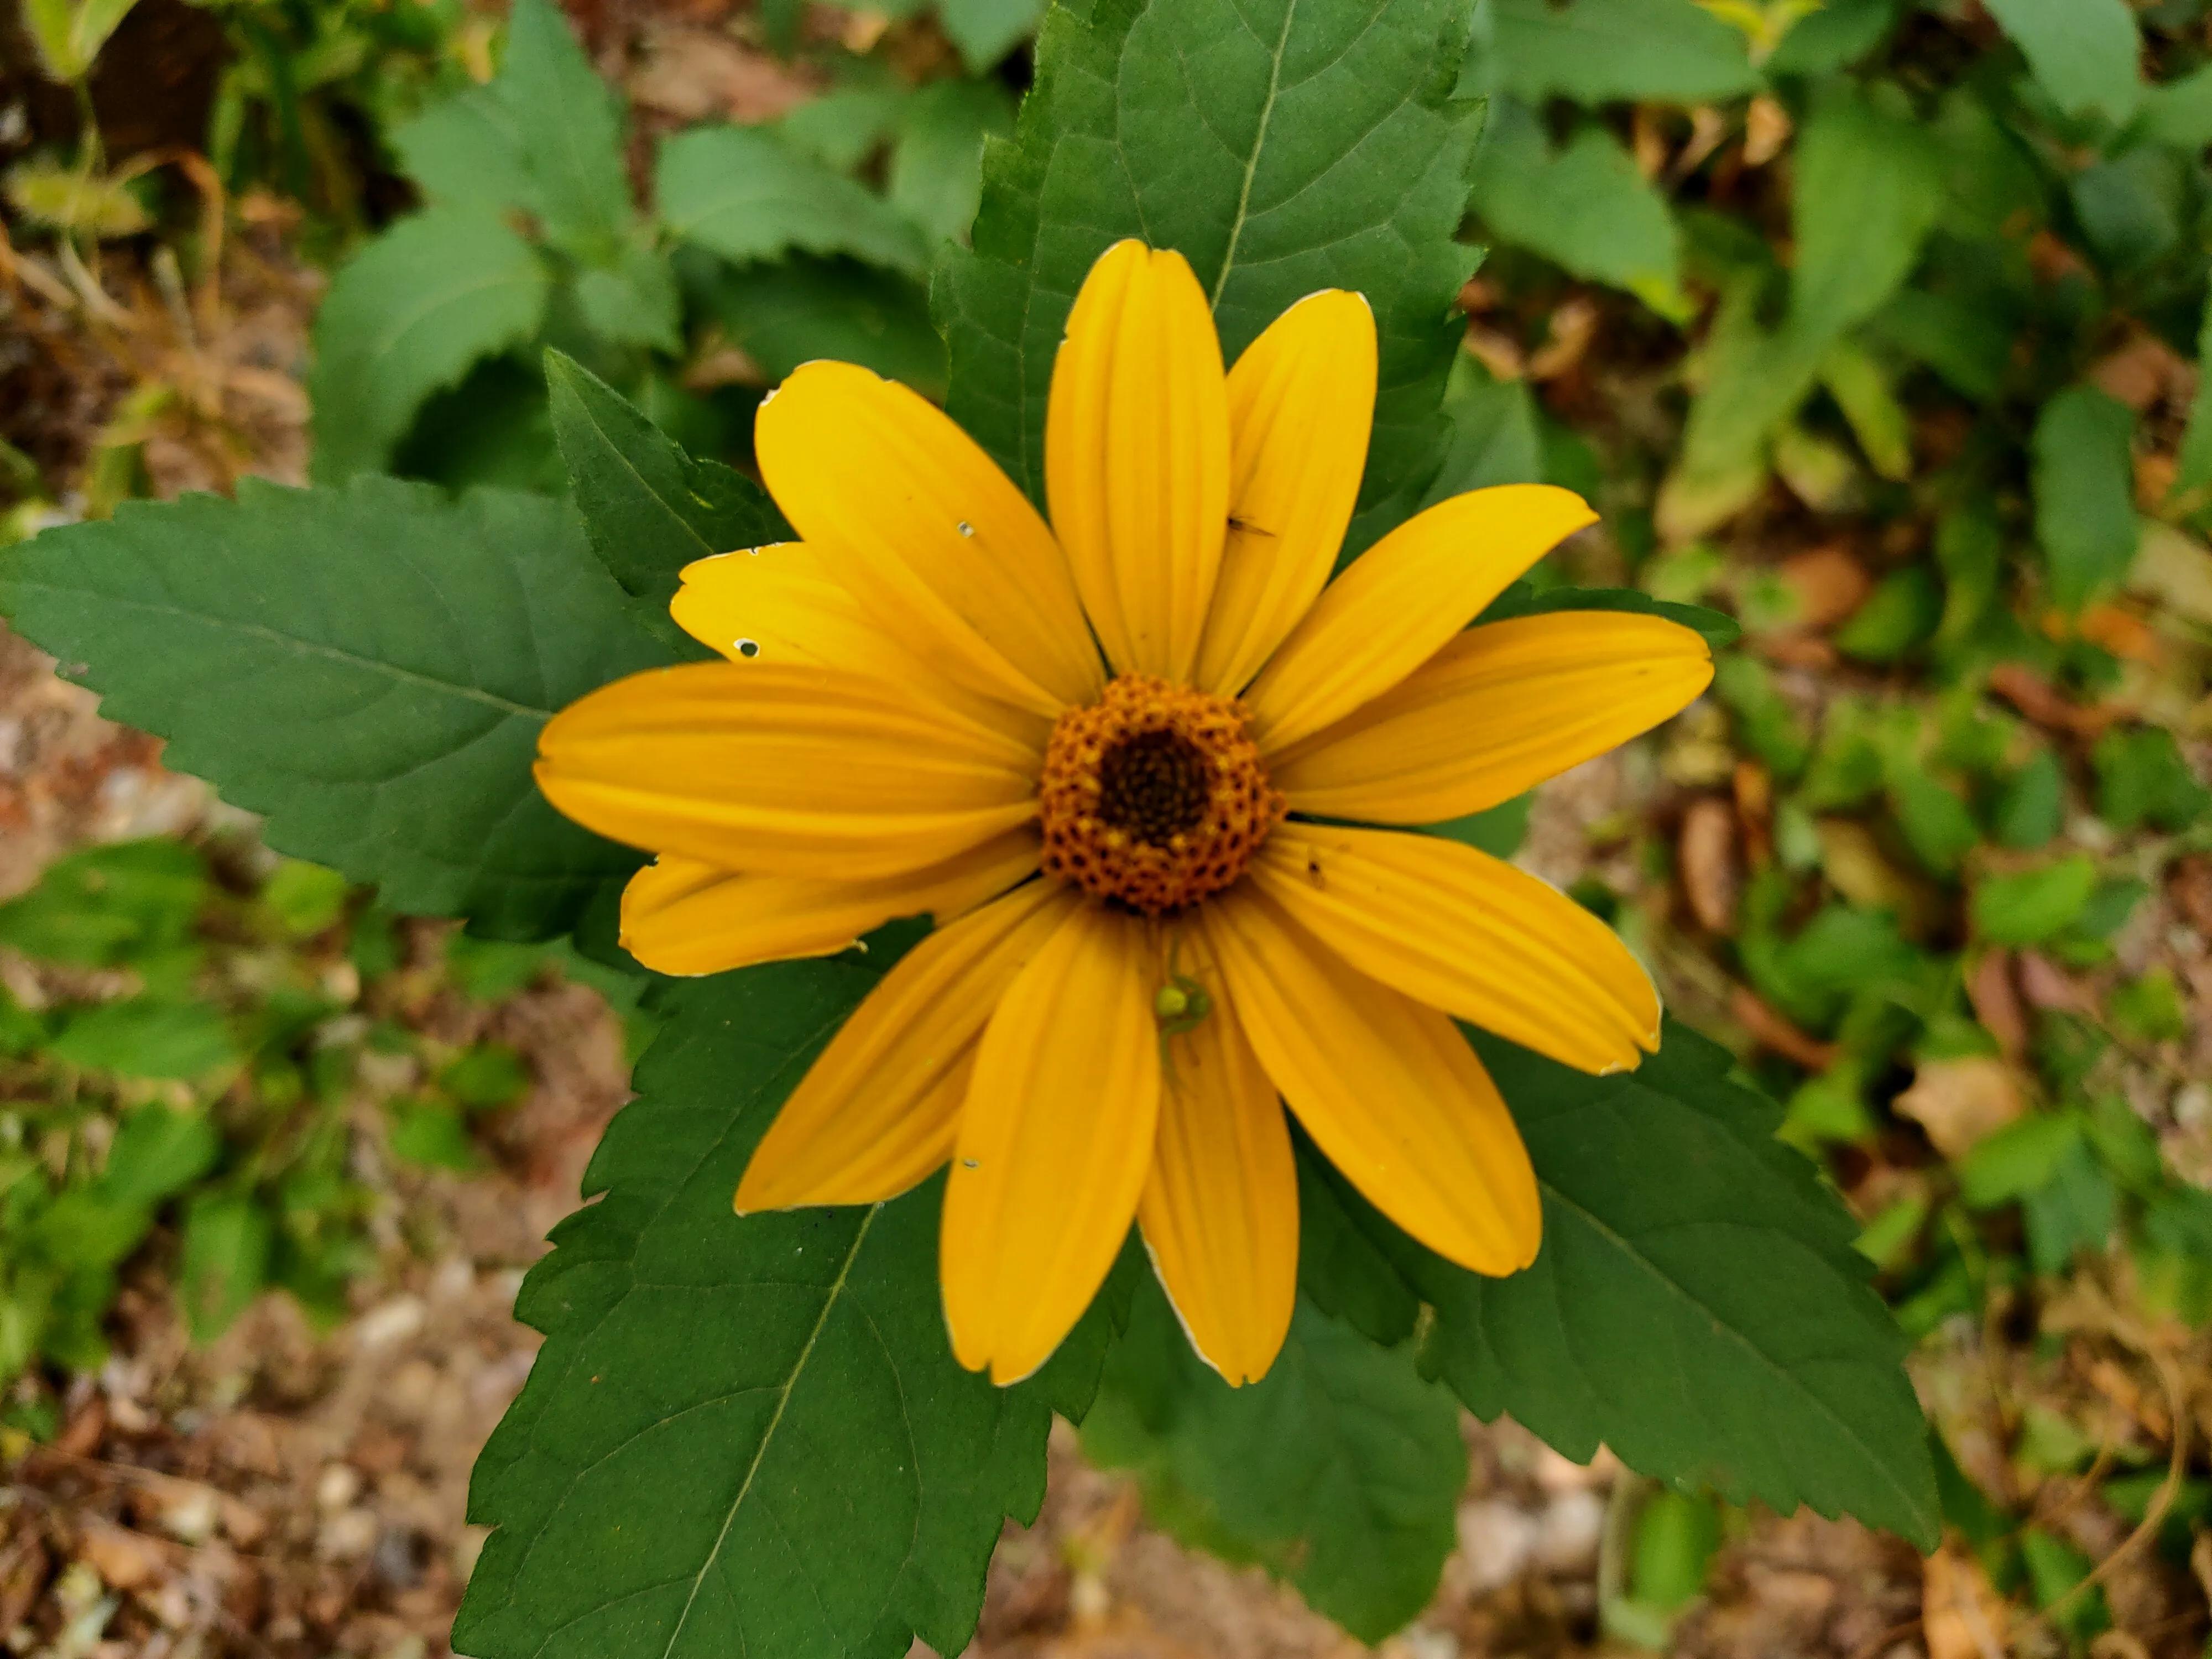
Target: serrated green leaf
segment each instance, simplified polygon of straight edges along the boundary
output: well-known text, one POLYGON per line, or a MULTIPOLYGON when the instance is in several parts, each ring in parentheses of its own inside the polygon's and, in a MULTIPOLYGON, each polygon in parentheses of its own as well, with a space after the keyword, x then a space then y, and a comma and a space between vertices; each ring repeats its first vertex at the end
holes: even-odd
POLYGON ((1451 96, 1466 16, 1452 0, 1267 0, 1242 8, 1225 0, 1101 0, 1085 15, 1064 7, 1048 13, 1038 49, 1039 73, 1010 143, 988 148, 973 252, 947 252, 933 297, 952 353, 949 410, 1033 497, 1042 499, 1042 427, 1050 371, 1073 296, 1097 256, 1122 236, 1181 250, 1212 300, 1225 354, 1231 359, 1289 304, 1324 286, 1360 290, 1375 311, 1382 349, 1376 430, 1348 550, 1356 552, 1412 507, 1434 471, 1441 447, 1434 414, 1460 333, 1452 301, 1476 262, 1474 250, 1453 245, 1480 110, 1451 96))
POLYGON ((1495 0, 1493 49, 1499 63, 1499 85, 1533 104, 1558 94, 1586 104, 1620 101, 1654 101, 1692 104, 1725 99, 1756 89, 1759 80, 1749 60, 1744 33, 1689 0, 1575 0, 1564 7, 1547 0, 1495 0))
POLYGON ((676 355, 682 350, 681 299, 668 258, 657 248, 634 242, 623 244, 606 263, 587 266, 576 274, 574 295, 585 325, 605 342, 676 355))
POLYGON ((2132 447, 2136 417, 2129 408, 2095 387, 2079 385, 2062 392, 2045 404, 2037 421, 2032 444, 2036 532, 2049 568, 2052 595, 2063 608, 2077 611, 2100 594, 2124 579, 2141 539, 2133 495, 2132 447))
POLYGON ((845 254, 911 275, 920 275, 928 265, 928 240, 912 222, 861 185, 797 152, 765 130, 725 125, 693 128, 663 142, 658 160, 656 194, 661 215, 672 236, 740 264, 773 259, 795 249, 823 255, 845 254))
POLYGON ((746 1651, 788 1659, 903 1655, 915 1636, 945 1654, 963 1648, 981 1603, 984 1571, 1005 1516, 1030 1516, 1042 1496, 1047 1407, 1030 1389, 1001 1390, 958 1366, 950 1352, 936 1284, 938 1182, 885 1206, 733 1217, 729 1199, 753 1146, 817 1049, 877 979, 871 957, 761 968, 683 984, 636 1079, 641 1097, 615 1119, 586 1179, 602 1200, 565 1221, 524 1287, 517 1314, 548 1334, 528 1383, 483 1453, 471 1485, 470 1518, 493 1528, 453 1635, 456 1650, 486 1659, 671 1659, 746 1651))
POLYGON ((1095 1462, 1138 1472, 1152 1518, 1186 1541, 1235 1561, 1252 1561, 1297 1586, 1309 1603, 1364 1642, 1377 1642, 1405 1624, 1428 1602, 1455 1537, 1455 1511, 1467 1474, 1456 1406, 1446 1391, 1418 1374, 1412 1345, 1385 1348, 1302 1300, 1283 1350, 1262 1380, 1232 1390, 1196 1358, 1156 1282, 1139 1292, 1126 1337, 1111 1350, 1099 1404, 1085 1423, 1084 1448, 1095 1462))
POLYGON ((497 216, 510 210, 537 210, 538 190, 514 115, 495 87, 473 87, 431 105, 390 131, 387 137, 402 169, 431 204, 476 210, 483 216, 497 216))
MULTIPOLYGON (((1546 1236, 1534 1266, 1505 1279, 1486 1279, 1447 1265, 1384 1227, 1376 1242, 1436 1313, 1425 1358, 1480 1417, 1508 1413, 1577 1462, 1607 1444, 1632 1468, 1676 1485, 1706 1486, 1729 1500, 1850 1514, 1933 1547, 1940 1525, 1921 1413, 1900 1365, 1906 1342, 1867 1283, 1868 1266, 1852 1249, 1856 1224, 1806 1159, 1771 1138, 1779 1115, 1771 1103, 1728 1080, 1729 1055, 1686 1028, 1670 1024, 1662 1052, 1629 1075, 1589 1078, 1478 1034, 1474 1040, 1521 1125, 1543 1190, 1546 1236)), ((1336 1182, 1336 1200, 1372 1229, 1372 1212, 1336 1182)))
POLYGON ((431 394, 458 385, 477 362, 534 338, 544 319, 550 283, 538 257, 522 238, 500 221, 470 209, 436 207, 399 222, 341 266, 316 317, 310 395, 316 414, 313 472, 318 481, 334 482, 383 466, 431 394))
POLYGON ((1551 147, 1534 113, 1519 102, 1501 99, 1494 106, 1473 180, 1474 208, 1498 240, 1537 252, 1575 275, 1632 292, 1664 313, 1679 314, 1686 305, 1680 292, 1680 237, 1663 197, 1642 174, 1620 142, 1599 124, 1583 125, 1560 148, 1551 147))
POLYGON ((705 289, 705 301, 728 335, 769 375, 780 380, 802 362, 823 357, 859 363, 932 396, 942 395, 945 377, 944 343, 931 324, 927 297, 920 285, 904 275, 849 260, 795 257, 778 263, 721 269, 705 289))
POLYGON ((1045 9, 1045 0, 940 0, 939 9, 944 30, 958 50, 969 72, 980 75, 998 63, 1023 39, 1033 32, 1045 9))
POLYGON ((532 205, 551 239, 586 259, 609 256, 634 216, 624 163, 622 115, 611 90, 589 64, 560 9, 550 0, 517 0, 510 16, 505 58, 494 88, 507 111, 535 185, 532 205))
POLYGON ((541 497, 483 492, 455 502, 431 487, 364 477, 343 490, 297 491, 246 480, 234 503, 201 495, 164 504, 125 503, 110 521, 63 527, 4 556, 0 603, 19 631, 68 662, 82 662, 107 715, 169 738, 168 763, 210 779, 232 803, 266 814, 270 845, 380 886, 384 904, 404 913, 465 915, 494 935, 541 937, 565 931, 601 884, 633 868, 637 857, 562 820, 537 793, 530 772, 538 727, 555 710, 615 677, 665 660, 664 650, 629 623, 628 602, 594 561, 569 508, 541 497))
POLYGON ((2125 122, 2141 103, 2143 93, 2138 64, 2142 39, 2126 0, 1984 0, 1990 13, 2026 55, 2035 76, 2059 108, 2069 114, 2102 113, 2115 123, 2125 122))
POLYGON ((1003 88, 993 82, 948 80, 935 82, 917 92, 902 112, 898 137, 891 155, 888 184, 890 202, 935 240, 964 240, 980 203, 981 154, 987 137, 1005 136, 1012 127, 1013 104, 1003 88))
POLYGON ((546 370, 554 426, 591 547, 623 590, 658 613, 665 611, 684 566, 698 559, 788 538, 792 533, 763 489, 720 462, 695 460, 604 382, 561 352, 549 351, 546 370))

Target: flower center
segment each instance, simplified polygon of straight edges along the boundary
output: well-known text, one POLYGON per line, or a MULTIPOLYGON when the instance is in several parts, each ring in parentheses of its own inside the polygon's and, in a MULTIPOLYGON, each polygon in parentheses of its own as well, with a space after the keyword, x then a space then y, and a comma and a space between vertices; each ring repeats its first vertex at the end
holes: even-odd
POLYGON ((1283 796, 1270 786, 1241 705, 1233 700, 1141 676, 1124 675, 1109 683, 1097 703, 1063 713, 1048 742, 1041 787, 1043 869, 1109 903, 1152 917, 1181 910, 1235 882, 1286 809, 1283 796))

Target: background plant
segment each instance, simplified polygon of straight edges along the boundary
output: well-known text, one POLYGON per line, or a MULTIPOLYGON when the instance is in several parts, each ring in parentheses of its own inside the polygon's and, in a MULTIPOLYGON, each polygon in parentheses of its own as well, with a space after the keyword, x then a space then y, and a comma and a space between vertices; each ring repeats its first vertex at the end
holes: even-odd
MULTIPOLYGON (((1945 1479, 1945 1513, 1980 1572, 2082 1643, 2110 1616, 2069 1515, 2077 1489, 2183 1559, 2206 1492, 2184 1437, 2142 1413, 2117 1424, 2081 1377, 2110 1361, 2157 1399, 2205 1319, 2202 956, 2207 913, 2201 717, 2211 476, 2193 368, 2204 308, 2203 8, 2110 3, 1702 4, 1686 0, 1485 0, 1452 91, 1489 101, 1472 169, 1468 232, 1494 249, 1472 288, 1467 350, 1439 354, 1409 307, 1385 364, 1399 409, 1415 410, 1448 368, 1449 442, 1409 414, 1381 448, 1365 524, 1457 487, 1543 477, 1599 498, 1611 529, 1544 577, 1725 608, 1744 628, 1713 699, 1661 744, 1620 813, 1589 823, 1586 897, 1659 963, 1677 1010, 1733 1042, 1846 1196, 1972 1481, 1945 1479), (2024 1405, 1966 1389, 1990 1330, 2040 1335, 2054 1379, 2024 1405)), ((671 134, 632 131, 550 11, 524 9, 503 53, 447 53, 382 145, 425 203, 342 264, 316 333, 318 403, 368 413, 316 460, 329 480, 366 468, 573 495, 583 537, 531 510, 371 489, 290 527, 371 544, 458 535, 473 592, 503 591, 542 536, 578 595, 595 551, 622 591, 568 611, 557 682, 578 687, 665 644, 605 645, 619 608, 645 625, 684 558, 777 532, 742 481, 691 453, 742 463, 750 403, 805 356, 847 356, 941 392, 1020 475, 1042 378, 1004 378, 1053 339, 1044 261, 1067 223, 1160 222, 1207 256, 1206 177, 1159 195, 1021 143, 998 157, 974 263, 945 258, 929 329, 922 276, 971 217, 982 133, 1007 130, 1024 20, 954 7, 828 41, 793 9, 764 10, 758 38, 799 55, 822 90, 774 120, 671 134), (379 349, 440 288, 415 273, 491 283, 379 349), (544 118, 555 86, 592 141, 580 161, 544 118), (1003 307, 1042 292, 1046 319, 1009 332, 1003 307)), ((1584 1455, 1602 1437, 1634 1466, 1691 1489, 1624 1505, 1634 1542, 1607 1605, 1620 1633, 1659 1640, 1735 1514, 1705 1494, 1808 1496, 1714 1478, 1709 1450, 1618 1419, 1542 1369, 1517 1396, 1493 1335, 1455 1363, 1448 1295, 1317 1185, 1308 1194, 1309 1303, 1264 1420, 1174 1365, 1138 1264, 1120 1285, 1136 1297, 1085 1430, 1092 1454, 1139 1468, 1157 1513, 1209 1547, 1270 1564, 1353 1628, 1378 1632, 1416 1608, 1449 1540, 1451 1389, 1584 1455), (1346 1396, 1373 1400, 1393 1436, 1331 1437, 1315 1413, 1346 1396), (1318 1460, 1297 1468, 1232 1454, 1290 1441, 1318 1460)), ((506 933, 600 919, 622 860, 525 821, 498 845, 389 871, 264 778, 273 837, 422 908, 465 908, 506 933)), ((1206 157, 1208 134, 1168 102, 1120 131, 1085 97, 1164 44, 1140 17, 1120 46, 1042 78, 1068 154, 1206 157)), ((647 1106, 759 1059, 701 1039, 647 1071, 647 1106)), ((617 1191, 653 1192, 648 1146, 617 1136, 600 1167, 617 1191)), ((1281 110, 1285 132, 1333 130, 1316 98, 1281 110)), ((226 783, 218 732, 179 758, 226 783)), ((1310 228, 1290 213, 1238 230, 1279 234, 1287 256, 1310 228)), ((485 1486, 533 1503, 527 1462, 485 1486)), ((195 508, 210 546, 236 542, 233 522, 195 508)), ((1407 40, 1443 15, 1393 7, 1407 40)), ((1512 811, 1468 833, 1516 839, 1512 811)), ((904 1589, 906 1617, 951 1619, 904 1589)), ((1485 1333, 1512 1310, 1462 1309, 1485 1333)), ((142 690, 149 724, 177 696, 142 690)), ((511 720, 480 741, 521 747, 511 720)))

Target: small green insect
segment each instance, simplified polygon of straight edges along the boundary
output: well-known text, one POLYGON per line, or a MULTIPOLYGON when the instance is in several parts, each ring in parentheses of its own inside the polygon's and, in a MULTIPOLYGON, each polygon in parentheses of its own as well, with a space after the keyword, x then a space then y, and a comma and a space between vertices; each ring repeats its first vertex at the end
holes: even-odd
POLYGON ((1213 1012, 1213 1000, 1210 994, 1198 980, 1178 970, 1179 942, 1176 951, 1171 953, 1168 982, 1157 990, 1154 1000, 1155 1016, 1159 1027, 1159 1042, 1163 1072, 1171 1081, 1173 1075, 1173 1061, 1170 1046, 1170 1039, 1193 1031, 1213 1012))

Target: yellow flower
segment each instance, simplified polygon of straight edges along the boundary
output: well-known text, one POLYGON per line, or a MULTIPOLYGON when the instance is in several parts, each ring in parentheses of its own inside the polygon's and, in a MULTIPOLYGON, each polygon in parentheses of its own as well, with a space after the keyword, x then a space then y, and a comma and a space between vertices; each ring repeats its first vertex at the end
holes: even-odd
POLYGON ((1534 1258, 1541 1224, 1535 1179, 1512 1120, 1455 1018, 1593 1073, 1632 1066, 1657 1041, 1660 1006, 1648 975, 1601 922, 1540 881, 1464 844, 1401 830, 1492 807, 1677 713, 1709 684, 1711 653, 1694 631, 1641 614, 1569 612, 1466 626, 1513 579, 1595 515, 1565 489, 1516 485, 1461 495, 1413 518, 1329 580, 1364 471, 1378 371, 1376 326, 1361 295, 1332 289, 1301 300, 1224 370, 1206 301, 1182 257, 1125 240, 1100 258, 1075 302, 1051 381, 1044 458, 1052 525, 945 415, 908 390, 846 363, 802 366, 760 409, 756 447, 768 489, 803 539, 696 562, 672 606, 678 623, 729 659, 637 674, 586 696, 545 728, 537 775, 550 799, 586 826, 659 855, 625 893, 623 943, 647 966, 685 975, 836 951, 890 918, 932 912, 940 926, 890 970, 811 1066, 757 1148, 735 1197, 739 1212, 888 1200, 951 1163, 939 1242, 944 1304, 956 1355, 1005 1383, 1035 1370, 1085 1310, 1135 1220, 1198 1352, 1232 1384, 1262 1376, 1280 1347, 1296 1297, 1297 1185, 1285 1103, 1339 1170, 1410 1235, 1457 1264, 1501 1275, 1534 1258))

